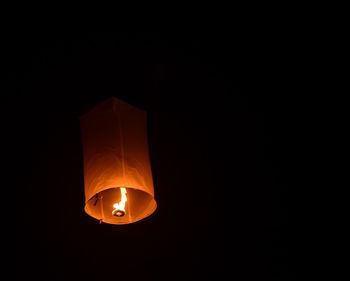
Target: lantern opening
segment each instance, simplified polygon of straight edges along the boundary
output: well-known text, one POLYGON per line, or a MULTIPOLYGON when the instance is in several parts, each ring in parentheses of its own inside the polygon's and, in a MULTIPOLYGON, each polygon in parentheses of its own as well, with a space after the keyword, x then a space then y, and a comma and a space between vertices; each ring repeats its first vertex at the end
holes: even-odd
POLYGON ((156 208, 156 202, 153 196, 148 193, 135 188, 125 187, 117 187, 113 188, 109 188, 102 191, 95 195, 86 202, 85 211, 91 216, 106 223, 115 224, 126 224, 140 220, 152 214, 156 208))

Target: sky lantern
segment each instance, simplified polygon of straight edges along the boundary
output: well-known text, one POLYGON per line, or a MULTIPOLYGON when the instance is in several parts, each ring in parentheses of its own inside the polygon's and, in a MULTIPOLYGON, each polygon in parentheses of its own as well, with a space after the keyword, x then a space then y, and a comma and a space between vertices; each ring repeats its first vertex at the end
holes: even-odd
POLYGON ((154 189, 149 155, 147 133, 147 112, 116 98, 112 97, 97 105, 88 112, 80 116, 80 121, 83 149, 85 200, 85 212, 101 222, 112 224, 126 224, 138 221, 152 214, 157 206, 154 196, 154 189))

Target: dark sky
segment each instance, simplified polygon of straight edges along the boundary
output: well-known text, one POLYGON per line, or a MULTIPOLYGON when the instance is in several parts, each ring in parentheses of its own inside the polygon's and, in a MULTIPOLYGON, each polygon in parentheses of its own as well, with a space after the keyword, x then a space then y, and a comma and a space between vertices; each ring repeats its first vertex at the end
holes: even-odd
POLYGON ((293 175, 299 172, 292 157, 296 150, 293 143, 301 137, 294 134, 295 104, 297 98, 293 82, 297 77, 290 67, 296 59, 290 49, 290 43, 275 35, 271 37, 263 33, 240 36, 234 30, 209 34, 122 33, 52 34, 18 33, 2 37, 1 96, 2 156, 5 174, 2 203, 3 232, 7 235, 3 242, 8 250, 6 267, 16 279, 59 280, 297 280, 306 261, 300 253, 301 248, 294 238, 298 230, 291 212, 290 190, 293 186, 293 175), (151 161, 158 207, 153 215, 137 223, 121 226, 102 224, 84 213, 83 172, 82 150, 78 117, 99 102, 113 95, 148 111, 148 125, 151 161))

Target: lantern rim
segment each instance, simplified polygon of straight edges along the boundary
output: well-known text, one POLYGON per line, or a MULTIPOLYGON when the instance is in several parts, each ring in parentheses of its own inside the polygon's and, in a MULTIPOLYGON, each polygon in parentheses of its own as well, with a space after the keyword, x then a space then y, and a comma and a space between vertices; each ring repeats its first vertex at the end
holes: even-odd
POLYGON ((154 195, 142 189, 131 187, 124 187, 132 193, 135 192, 139 193, 139 197, 141 195, 145 201, 147 206, 144 210, 140 211, 138 215, 130 217, 126 216, 118 217, 119 216, 109 215, 105 216, 100 214, 92 209, 92 207, 94 198, 95 196, 97 201, 97 195, 102 194, 109 191, 114 190, 114 191, 122 187, 111 187, 103 189, 92 196, 86 200, 84 209, 87 214, 92 217, 98 220, 109 224, 120 225, 133 223, 141 220, 151 215, 157 208, 157 203, 154 197, 154 195))

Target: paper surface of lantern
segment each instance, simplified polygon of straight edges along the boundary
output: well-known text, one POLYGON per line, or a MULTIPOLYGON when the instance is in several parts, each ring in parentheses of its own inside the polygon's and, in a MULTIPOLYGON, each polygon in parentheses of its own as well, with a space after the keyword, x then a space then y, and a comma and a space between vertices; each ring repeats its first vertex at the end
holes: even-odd
POLYGON ((147 116, 146 112, 118 99, 112 97, 97 105, 91 110, 80 117, 80 122, 83 148, 85 199, 85 210, 87 214, 101 221, 112 224, 126 224, 135 222, 148 216, 156 210, 156 202, 154 198, 154 189, 149 155, 147 133, 147 116))

